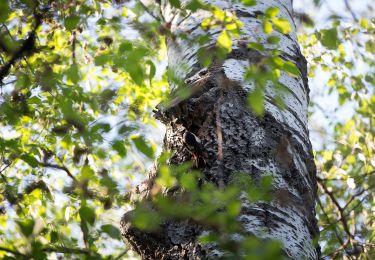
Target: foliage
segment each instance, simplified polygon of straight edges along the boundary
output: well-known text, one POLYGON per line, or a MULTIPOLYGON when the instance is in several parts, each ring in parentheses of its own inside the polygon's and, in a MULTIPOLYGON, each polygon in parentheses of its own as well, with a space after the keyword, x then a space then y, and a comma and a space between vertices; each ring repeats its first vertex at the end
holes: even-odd
MULTIPOLYGON (((27 258, 42 259, 59 255, 80 259, 122 258, 131 256, 121 241, 118 225, 120 216, 130 205, 125 202, 128 191, 142 179, 156 152, 156 144, 151 141, 156 124, 150 111, 167 96, 167 80, 174 80, 170 72, 164 69, 166 54, 165 40, 183 36, 170 35, 168 22, 156 15, 158 7, 153 5, 146 7, 141 1, 58 1, 16 0, 12 1, 0 1, 0 116, 1 120, 0 141, 1 158, 0 177, 0 257, 8 259, 27 258)), ((338 109, 349 107, 356 112, 344 122, 329 118, 333 131, 324 136, 316 153, 319 181, 318 214, 322 231, 320 240, 325 255, 358 255, 371 259, 374 255, 374 233, 373 198, 375 162, 374 115, 375 106, 374 79, 375 24, 373 20, 364 18, 343 23, 341 17, 333 16, 331 24, 319 30, 304 29, 299 33, 300 41, 310 65, 310 78, 318 77, 321 70, 328 74, 327 91, 337 95, 338 109)), ((230 235, 240 232, 235 221, 239 208, 237 198, 239 193, 242 180, 221 191, 210 185, 198 188, 199 173, 191 170, 189 164, 172 168, 165 165, 161 156, 159 160, 163 166, 157 185, 164 188, 172 188, 178 184, 185 189, 181 210, 178 215, 171 210, 176 202, 156 195, 155 200, 161 214, 154 214, 139 207, 135 223, 141 228, 151 228, 165 217, 183 218, 190 217, 218 229, 224 236, 210 234, 201 238, 204 243, 216 242, 236 256, 248 254, 268 258, 278 254, 278 245, 272 242, 261 244, 251 236, 237 246, 230 235)), ((182 8, 179 0, 170 0, 171 4, 188 12, 203 9, 212 11, 212 18, 204 21, 201 28, 217 26, 222 28, 214 55, 202 55, 202 64, 208 66, 214 56, 220 57, 231 51, 232 39, 240 34, 241 22, 232 15, 211 5, 194 0, 182 8)), ((271 70, 255 65, 247 70, 245 77, 255 81, 256 89, 248 97, 250 107, 261 116, 264 112, 264 85, 271 80, 281 92, 284 87, 277 84, 280 70, 295 76, 299 73, 295 65, 281 60, 276 50, 268 50, 270 57, 261 62, 271 70)), ((272 32, 289 33, 291 24, 278 16, 279 10, 271 8, 260 18, 265 32, 269 34, 268 42, 278 46, 279 40, 272 32)), ((246 196, 252 201, 270 200, 268 192, 270 180, 252 184, 246 196)), ((308 27, 312 25, 314 18, 302 12, 299 19, 308 27)), ((312 116, 322 110, 312 97, 311 111, 312 116)), ((262 46, 255 41, 249 47, 262 50, 262 46)), ((255 1, 243 0, 238 2, 251 6, 255 1)), ((282 100, 275 99, 282 108, 282 100)), ((208 39, 198 39, 202 44, 208 39)), ((319 7, 321 1, 314 1, 319 7)))
POLYGON ((327 29, 323 29, 310 33, 301 34, 300 38, 310 65, 310 77, 315 77, 323 72, 328 79, 326 83, 325 95, 329 95, 332 101, 337 99, 337 106, 323 108, 312 98, 311 110, 312 116, 317 113, 322 113, 329 125, 326 129, 320 125, 312 126, 312 132, 317 131, 321 139, 321 148, 316 150, 316 161, 318 168, 319 195, 318 200, 318 212, 321 229, 321 238, 323 249, 323 256, 338 258, 345 256, 349 258, 372 259, 374 255, 374 216, 373 211, 374 203, 375 143, 374 133, 375 93, 374 69, 375 65, 374 52, 375 20, 363 18, 358 21, 354 14, 348 21, 340 17, 333 16, 331 23, 327 29), (344 113, 351 111, 342 121, 331 116, 332 111, 344 113))

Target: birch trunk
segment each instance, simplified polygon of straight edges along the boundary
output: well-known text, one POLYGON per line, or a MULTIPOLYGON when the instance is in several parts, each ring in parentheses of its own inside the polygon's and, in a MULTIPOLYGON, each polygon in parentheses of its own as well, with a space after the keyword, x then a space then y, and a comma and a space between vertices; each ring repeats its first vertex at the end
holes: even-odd
MULTIPOLYGON (((186 100, 176 100, 168 110, 162 111, 160 117, 167 127, 164 143, 164 149, 174 151, 170 164, 178 164, 190 159, 181 141, 181 130, 186 129, 200 138, 207 154, 207 161, 205 167, 200 169, 204 172, 206 180, 225 186, 236 172, 246 173, 256 180, 266 175, 273 175, 273 189, 275 196, 271 203, 250 204, 245 198, 241 198, 242 208, 238 220, 246 231, 263 239, 275 239, 281 241, 285 255, 292 259, 319 259, 319 249, 312 242, 319 234, 315 217, 316 172, 307 125, 307 110, 309 99, 309 92, 306 61, 301 52, 297 41, 295 24, 293 20, 292 0, 257 0, 256 6, 247 7, 239 3, 234 4, 229 0, 216 0, 209 3, 235 14, 244 23, 243 32, 239 39, 234 39, 231 53, 221 62, 215 62, 206 69, 201 66, 198 60, 198 45, 191 44, 189 40, 178 39, 168 41, 168 56, 169 66, 190 86, 194 86, 191 96, 186 100), (284 94, 283 99, 287 107, 283 111, 276 106, 273 99, 275 94, 271 85, 266 87, 265 117, 256 117, 248 107, 246 100, 247 94, 254 89, 253 84, 245 81, 243 75, 247 67, 261 58, 264 54, 246 47, 248 43, 260 41, 266 49, 275 47, 268 44, 266 40, 268 36, 263 31, 261 21, 257 20, 257 15, 262 14, 268 7, 277 7, 280 11, 279 16, 288 19, 292 27, 292 32, 286 35, 274 32, 281 40, 278 48, 282 58, 296 64, 301 73, 301 77, 292 77, 282 71, 279 81, 288 87, 288 93, 284 94)), ((185 259, 218 258, 223 253, 216 249, 201 245, 195 240, 203 230, 188 222, 166 222, 157 234, 146 233, 132 227, 129 221, 130 212, 122 218, 122 236, 143 259, 185 259)), ((214 39, 205 45, 208 52, 214 45, 221 29, 202 30, 200 25, 203 19, 210 16, 210 12, 198 11, 185 18, 179 14, 174 17, 170 30, 175 34, 185 32, 192 39, 208 34, 214 39)), ((137 192, 146 196, 152 187, 157 170, 153 169, 150 174, 150 180, 138 187, 137 192)), ((162 3, 164 16, 168 22, 176 13, 169 5, 162 3)))

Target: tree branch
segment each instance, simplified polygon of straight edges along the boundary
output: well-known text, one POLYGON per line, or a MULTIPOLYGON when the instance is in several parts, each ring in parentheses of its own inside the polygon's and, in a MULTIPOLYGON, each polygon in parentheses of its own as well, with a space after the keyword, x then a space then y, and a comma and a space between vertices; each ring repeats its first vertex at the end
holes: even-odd
POLYGON ((70 178, 75 182, 77 182, 76 178, 74 176, 67 167, 63 165, 64 166, 56 165, 58 164, 45 163, 39 162, 39 165, 44 167, 57 169, 60 170, 65 171, 70 178))
MULTIPOLYGON (((334 226, 334 223, 332 223, 331 224, 330 219, 328 215, 325 211, 321 201, 320 201, 319 197, 317 197, 317 201, 319 205, 322 210, 322 211, 326 218, 327 223, 328 221, 329 226, 334 226)), ((336 227, 334 227, 334 232, 336 236, 337 239, 341 245, 342 246, 346 245, 345 244, 343 240, 339 235, 336 229, 336 227)))
POLYGON ((355 240, 353 235, 351 233, 348 226, 346 216, 345 216, 343 208, 341 207, 331 191, 329 191, 327 187, 324 183, 320 178, 317 178, 318 182, 318 184, 322 187, 324 191, 328 196, 335 206, 339 213, 340 217, 340 221, 342 224, 345 231, 349 237, 351 239, 355 240))
POLYGON ((352 196, 346 204, 342 209, 345 210, 353 200, 357 197, 361 195, 367 191, 368 191, 375 188, 375 185, 371 185, 373 186, 370 186, 366 189, 362 189, 362 190, 353 195, 352 196))
POLYGON ((356 15, 353 10, 349 4, 348 0, 344 0, 344 1, 346 8, 350 13, 355 21, 357 22, 359 21, 356 15))
POLYGON ((92 253, 88 250, 80 248, 70 248, 62 246, 50 246, 42 249, 43 251, 48 252, 53 252, 69 254, 80 254, 91 255, 92 253))
MULTIPOLYGON (((348 217, 350 213, 354 210, 359 206, 362 204, 362 203, 366 198, 369 194, 367 195, 363 198, 354 206, 343 216, 348 217)), ((333 225, 341 221, 341 218, 332 223, 332 225, 333 225)), ((321 231, 323 231, 327 228, 325 228, 321 231)))
POLYGON ((148 14, 156 20, 160 22, 161 22, 160 18, 155 15, 141 0, 137 0, 137 1, 148 14))
POLYGON ((35 24, 34 29, 30 32, 28 36, 24 41, 20 48, 19 48, 17 52, 14 53, 10 60, 0 67, 0 83, 2 83, 4 78, 9 74, 9 71, 12 66, 20 59, 26 56, 28 56, 32 55, 35 50, 35 44, 36 32, 39 27, 42 23, 42 15, 37 13, 34 13, 35 20, 35 24))
POLYGON ((14 255, 15 256, 20 256, 25 258, 27 257, 26 255, 14 250, 0 246, 0 251, 2 251, 10 253, 14 255))

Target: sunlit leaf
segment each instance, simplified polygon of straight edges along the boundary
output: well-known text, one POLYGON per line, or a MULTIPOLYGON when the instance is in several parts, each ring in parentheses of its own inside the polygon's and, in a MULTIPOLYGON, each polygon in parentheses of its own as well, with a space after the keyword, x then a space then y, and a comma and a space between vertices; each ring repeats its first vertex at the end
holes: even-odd
POLYGON ((101 228, 102 232, 106 233, 107 234, 112 238, 120 240, 121 238, 120 232, 119 229, 114 226, 110 224, 105 224, 107 225, 102 225, 101 228))
POLYGON ((329 29, 324 29, 319 32, 318 37, 321 43, 328 49, 333 50, 338 48, 339 42, 337 28, 333 28, 329 29))
POLYGON ((223 48, 228 52, 230 52, 232 47, 232 40, 230 36, 227 31, 224 30, 224 31, 220 33, 217 40, 218 46, 219 46, 223 48))

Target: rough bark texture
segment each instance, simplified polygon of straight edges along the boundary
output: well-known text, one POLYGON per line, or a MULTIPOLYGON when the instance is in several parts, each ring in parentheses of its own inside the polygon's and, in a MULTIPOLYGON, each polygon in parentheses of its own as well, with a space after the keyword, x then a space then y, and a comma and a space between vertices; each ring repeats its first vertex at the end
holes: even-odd
MULTIPOLYGON (((174 151, 170 164, 178 164, 191 159, 191 155, 186 149, 181 139, 184 131, 189 130, 201 139, 206 155, 206 165, 201 168, 207 181, 216 182, 219 186, 228 184, 236 172, 247 173, 256 181, 266 175, 272 175, 274 182, 272 187, 275 195, 272 202, 252 204, 241 196, 242 209, 238 219, 248 233, 266 239, 276 239, 282 241, 284 254, 293 259, 318 259, 319 251, 312 243, 312 239, 319 235, 315 217, 316 171, 307 126, 308 89, 306 60, 301 53, 296 39, 295 26, 292 16, 292 0, 258 0, 255 7, 246 7, 241 4, 234 4, 229 0, 217 0, 210 3, 235 14, 244 23, 243 34, 239 39, 234 40, 233 51, 223 62, 216 61, 207 69, 202 68, 197 59, 198 47, 189 41, 178 39, 168 42, 169 65, 193 89, 191 98, 182 101, 177 98, 169 109, 160 109, 157 115, 166 125, 167 129, 164 141, 164 149, 174 151), (271 6, 280 8, 279 16, 288 19, 294 31, 286 35, 274 32, 281 40, 279 50, 283 59, 293 61, 298 67, 302 76, 296 78, 283 73, 279 79, 289 90, 283 98, 287 108, 281 111, 274 103, 275 94, 271 85, 266 88, 265 116, 260 118, 255 116, 247 106, 247 94, 254 88, 253 84, 244 81, 243 74, 249 64, 256 62, 266 54, 247 48, 247 43, 260 40, 266 49, 273 47, 268 44, 260 21, 255 17, 271 6)), ((133 212, 127 212, 121 222, 123 239, 145 259, 183 259, 218 258, 222 253, 214 247, 202 246, 196 240, 197 236, 204 232, 203 228, 190 221, 167 221, 156 233, 145 233, 133 227, 129 220, 133 212)), ((220 32, 220 28, 205 31, 200 28, 200 22, 211 14, 200 10, 186 18, 178 15, 174 18, 171 29, 173 33, 186 32, 192 39, 208 33, 213 36, 213 41, 206 44, 207 52, 215 43, 215 38, 220 32)), ((157 172, 155 167, 150 173, 150 179, 138 187, 136 192, 143 198, 147 197, 157 172)), ((168 5, 163 5, 163 12, 167 20, 171 18, 174 12, 168 5)))

